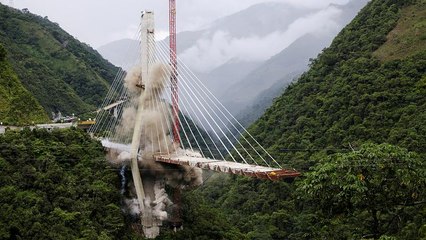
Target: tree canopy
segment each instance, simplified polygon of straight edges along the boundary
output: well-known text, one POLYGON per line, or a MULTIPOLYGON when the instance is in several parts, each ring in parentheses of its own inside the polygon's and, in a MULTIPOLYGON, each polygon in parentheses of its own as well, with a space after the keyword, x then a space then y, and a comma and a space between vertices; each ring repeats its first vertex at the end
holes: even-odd
MULTIPOLYGON (((340 153, 331 155, 325 159, 320 160, 310 172, 306 173, 304 180, 299 182, 298 190, 301 198, 323 214, 336 222, 330 223, 327 230, 329 235, 336 235, 336 227, 343 228, 348 224, 347 218, 354 217, 354 213, 365 216, 363 221, 353 222, 356 227, 349 225, 352 236, 362 237, 369 236, 377 238, 382 235, 399 233, 402 227, 407 225, 411 208, 419 204, 425 204, 426 196, 424 190, 426 186, 426 165, 421 157, 417 154, 389 144, 365 144, 358 149, 348 153, 340 153), (337 221, 342 226, 336 226, 337 221), (339 214, 339 218, 333 219, 339 214), (364 232, 367 228, 369 233, 364 232)), ((420 236, 403 236, 409 239, 419 237, 420 236)))
POLYGON ((44 110, 36 99, 32 95, 29 91, 27 91, 21 83, 16 74, 7 60, 7 53, 3 46, 0 43, 0 121, 4 125, 12 124, 13 125, 22 125, 43 122, 47 121, 48 117, 44 110))
POLYGON ((73 129, 49 132, 45 130, 33 130, 25 129, 19 132, 7 131, 4 135, 0 135, 0 166, 1 170, 0 181, 0 239, 118 239, 124 234, 125 226, 124 218, 120 208, 119 181, 117 172, 108 166, 100 143, 90 139, 88 135, 79 130, 73 129))

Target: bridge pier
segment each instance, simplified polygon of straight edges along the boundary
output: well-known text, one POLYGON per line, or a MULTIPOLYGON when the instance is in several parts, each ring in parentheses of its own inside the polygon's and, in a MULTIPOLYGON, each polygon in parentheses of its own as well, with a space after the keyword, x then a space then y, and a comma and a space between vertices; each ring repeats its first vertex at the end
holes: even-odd
MULTIPOLYGON (((150 200, 155 198, 150 192, 149 194, 151 198, 147 199, 146 191, 149 188, 144 188, 144 184, 141 177, 138 162, 138 155, 141 143, 142 121, 143 109, 145 98, 145 92, 142 88, 138 101, 138 105, 131 147, 131 167, 132 175, 141 215, 141 222, 145 237, 150 238, 156 238, 159 234, 159 226, 161 226, 161 222, 156 219, 154 220, 151 206, 145 206, 147 201, 150 205, 150 200)), ((154 16, 153 12, 146 11, 142 15, 141 40, 141 51, 142 55, 141 57, 142 65, 141 84, 148 79, 150 70, 150 64, 153 58, 153 51, 152 51, 154 43, 151 39, 154 39, 154 16)), ((146 181, 149 179, 143 179, 146 181)))

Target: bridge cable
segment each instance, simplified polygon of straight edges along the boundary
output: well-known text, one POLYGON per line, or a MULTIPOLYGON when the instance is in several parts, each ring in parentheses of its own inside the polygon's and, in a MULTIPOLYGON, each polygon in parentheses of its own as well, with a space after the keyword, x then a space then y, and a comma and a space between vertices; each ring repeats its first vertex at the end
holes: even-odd
MULTIPOLYGON (((214 156, 208 144, 206 143, 204 138, 201 139, 203 140, 211 155, 214 156)), ((188 124, 187 119, 185 115, 182 116, 184 116, 184 120, 185 120, 189 129, 191 129, 189 123, 188 124)), ((201 137, 202 135, 198 128, 196 124, 195 125, 195 126, 197 130, 200 135, 201 137)), ((213 139, 211 137, 208 132, 207 132, 210 138, 214 144, 215 144, 213 139)), ((186 107, 186 104, 181 105, 187 110, 185 111, 188 111, 186 107)), ((199 145, 197 139, 194 134, 194 137, 198 145, 199 145)), ((184 130, 183 125, 180 121, 180 125, 182 126, 182 130, 183 128, 184 130)), ((163 54, 163 59, 168 59, 167 58, 166 56, 165 58, 163 54)), ((192 109, 192 105, 188 104, 191 107, 192 109)), ((169 96, 171 96, 171 94, 166 95, 169 96)), ((186 100, 186 99, 187 98, 183 99, 186 100)), ((200 149, 201 151, 201 146, 200 149)), ((169 60, 165 60, 167 61, 169 60)))
MULTIPOLYGON (((185 81, 182 82, 187 86, 189 90, 194 96, 203 109, 211 119, 216 126, 225 137, 244 162, 247 163, 247 162, 245 159, 238 150, 232 143, 228 137, 224 132, 217 122, 212 116, 206 108, 200 99, 194 91, 185 81)), ((220 142, 221 142, 228 153, 234 161, 236 161, 228 149, 214 129, 212 127, 214 134, 218 137, 220 142)), ((201 98, 207 105, 208 106, 210 106, 206 100, 199 94, 201 98)), ((211 126, 209 122, 210 128, 211 126)), ((214 110, 213 113, 215 114, 214 110)))
MULTIPOLYGON (((199 108, 194 99, 192 97, 191 100, 194 104, 190 104, 189 100, 187 100, 186 95, 191 96, 190 94, 185 94, 180 97, 183 97, 186 102, 188 102, 188 104, 184 104, 182 105, 184 106, 189 105, 195 114, 197 112, 193 110, 193 105, 199 109, 199 108)), ((207 134, 211 140, 214 145, 215 145, 216 149, 223 159, 224 159, 224 157, 219 149, 216 144, 214 139, 213 139, 208 131, 206 131, 207 134)), ((200 120, 198 115, 194 115, 198 118, 197 119, 204 129, 206 129, 204 125, 203 121, 200 120)), ((202 116, 206 121, 208 125, 209 123, 209 122, 203 113, 202 116)), ((184 91, 187 92, 186 88, 183 88, 184 91)), ((164 57, 165 56, 164 52, 162 52, 163 54, 162 56, 164 57)), ((210 128, 212 128, 211 126, 210 124, 210 128)), ((207 142, 206 145, 207 146, 208 146, 207 142)), ((197 111, 200 112, 202 111, 197 111)), ((200 134, 202 137, 201 133, 200 134)), ((213 155, 212 152, 211 154, 213 155)), ((167 58, 166 56, 165 58, 167 58)))
MULTIPOLYGON (((105 112, 107 111, 102 111, 102 107, 103 108, 108 105, 111 104, 113 98, 112 97, 118 85, 123 82, 123 76, 124 76, 126 72, 120 67, 118 72, 110 88, 110 91, 108 92, 106 97, 105 97, 100 109, 100 110, 97 114, 96 119, 99 119, 99 121, 102 121, 103 117, 105 117, 105 112)), ((101 124, 94 124, 97 126, 93 127, 93 126, 88 130, 94 133, 99 129, 100 125, 101 124)), ((138 29, 136 33, 135 32, 135 39, 138 35, 140 39, 140 34, 141 24, 139 24, 138 29)), ((127 51, 124 52, 129 52, 130 49, 130 45, 127 46, 127 51)))
POLYGON ((234 127, 250 146, 258 155, 260 157, 261 157, 264 162, 269 165, 260 153, 251 144, 238 129, 232 122, 236 122, 240 128, 244 130, 244 131, 268 156, 275 164, 281 168, 280 164, 272 157, 269 153, 247 130, 229 111, 217 98, 201 81, 189 68, 181 59, 179 56, 176 56, 178 61, 179 65, 182 66, 185 71, 190 73, 191 77, 194 81, 197 86, 199 86, 205 95, 210 99, 209 95, 210 96, 216 101, 211 100, 216 107, 234 127), (216 104, 217 102, 222 108, 234 121, 231 121, 216 104))

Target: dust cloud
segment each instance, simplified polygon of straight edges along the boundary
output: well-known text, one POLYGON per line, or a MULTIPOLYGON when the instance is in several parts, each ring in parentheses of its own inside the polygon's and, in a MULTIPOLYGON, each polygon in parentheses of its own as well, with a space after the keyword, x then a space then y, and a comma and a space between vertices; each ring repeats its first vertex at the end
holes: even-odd
MULTIPOLYGON (((159 226, 161 226, 163 221, 169 220, 170 216, 167 210, 177 203, 173 203, 166 191, 166 185, 176 189, 181 189, 202 184, 202 170, 195 167, 170 165, 156 162, 154 158, 154 154, 165 153, 182 153, 186 150, 181 149, 178 143, 173 143, 171 129, 172 124, 171 109, 170 104, 164 100, 162 100, 162 96, 170 78, 171 69, 168 65, 160 64, 156 64, 151 67, 151 71, 148 79, 141 79, 141 67, 133 68, 127 75, 124 82, 124 86, 128 89, 129 95, 128 104, 123 110, 121 120, 116 128, 116 132, 119 138, 130 140, 133 133, 136 117, 138 107, 142 107, 141 136, 138 161, 143 184, 145 197, 144 202, 144 212, 141 213, 136 197, 136 193, 132 180, 126 181, 126 191, 124 202, 126 206, 125 211, 128 215, 140 216, 142 213, 142 220, 146 237, 154 237, 159 234, 159 226), (145 226, 144 222, 148 222, 148 227, 145 226)), ((117 165, 129 165, 131 160, 130 148, 128 151, 114 152, 109 153, 108 158, 111 163, 117 165)))

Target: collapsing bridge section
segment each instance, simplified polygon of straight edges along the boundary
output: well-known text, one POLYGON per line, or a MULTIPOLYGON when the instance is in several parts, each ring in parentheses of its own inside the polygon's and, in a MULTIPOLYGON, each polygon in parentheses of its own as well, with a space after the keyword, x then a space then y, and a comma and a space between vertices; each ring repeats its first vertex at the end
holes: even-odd
MULTIPOLYGON (((154 154, 153 158, 157 162, 171 164, 175 165, 186 166, 219 172, 252 177, 262 179, 271 180, 273 181, 290 178, 294 178, 300 176, 300 173, 294 169, 288 169, 269 167, 244 163, 234 162, 222 160, 206 158, 195 152, 193 152, 186 150, 188 151, 177 151, 174 153, 160 153, 154 154)), ((102 144, 106 149, 122 152, 130 152, 132 146, 123 144, 111 142, 106 139, 102 140, 102 144)))
POLYGON ((168 155, 155 155, 154 157, 157 162, 160 162, 178 165, 188 166, 220 172, 253 177, 263 179, 268 179, 273 181, 288 178, 294 178, 300 176, 299 172, 293 169, 284 169, 267 167, 256 165, 252 165, 243 163, 226 161, 222 160, 210 159, 200 157, 190 156, 181 156, 174 154, 168 155))
POLYGON ((133 186, 127 197, 126 201, 131 212, 139 217, 145 237, 154 238, 159 235, 160 228, 164 221, 169 221, 175 229, 182 225, 180 214, 180 190, 190 186, 202 185, 202 168, 215 171, 270 180, 277 180, 296 177, 300 175, 296 170, 283 168, 253 136, 241 125, 209 90, 204 84, 176 55, 176 51, 162 42, 155 41, 153 12, 143 12, 140 34, 141 48, 141 59, 134 69, 127 72, 119 72, 96 117, 96 125, 89 130, 93 135, 104 139, 101 144, 108 149, 109 160, 113 163, 131 167, 133 186), (166 185, 174 189, 173 197, 169 197, 166 191, 166 185), (170 212, 169 208, 176 209, 170 212), (114 114, 110 113, 113 108, 114 114))

